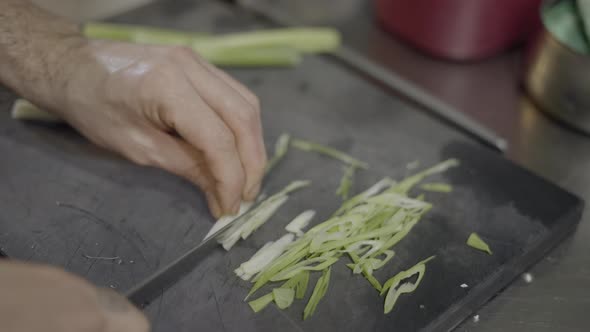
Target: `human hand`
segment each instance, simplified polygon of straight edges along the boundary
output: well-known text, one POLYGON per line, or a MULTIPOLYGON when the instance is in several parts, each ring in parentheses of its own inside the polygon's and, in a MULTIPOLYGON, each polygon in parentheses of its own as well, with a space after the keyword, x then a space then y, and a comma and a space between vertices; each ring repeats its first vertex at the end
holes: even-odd
POLYGON ((208 63, 188 48, 129 44, 100 41, 90 41, 68 53, 69 60, 63 62, 68 67, 65 87, 61 92, 63 104, 54 107, 54 111, 93 142, 118 153, 139 164, 158 167, 179 175, 198 185, 205 192, 211 212, 217 217, 229 213, 237 213, 241 200, 253 200, 258 193, 267 158, 262 137, 259 100, 249 90, 226 74, 208 63))
POLYGON ((95 287, 86 281, 64 271, 52 267, 5 261, 0 261, 0 320, 3 332, 19 332, 23 331, 34 332, 50 331, 71 332, 87 331, 92 332, 149 332, 149 324, 145 317, 123 297, 110 289, 101 289, 95 287))

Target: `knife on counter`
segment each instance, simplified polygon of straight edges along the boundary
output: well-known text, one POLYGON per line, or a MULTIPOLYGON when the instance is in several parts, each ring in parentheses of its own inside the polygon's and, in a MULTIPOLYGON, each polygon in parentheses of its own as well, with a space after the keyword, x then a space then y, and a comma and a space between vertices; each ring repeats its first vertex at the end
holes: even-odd
POLYGON ((219 237, 236 223, 242 220, 252 211, 258 207, 264 200, 265 195, 261 194, 257 200, 252 204, 250 208, 240 214, 234 219, 216 231, 212 234, 208 234, 203 241, 175 260, 163 267, 159 269, 150 276, 126 292, 125 294, 129 301, 141 309, 145 308, 149 303, 158 297, 164 292, 196 267, 202 259, 206 257, 217 246, 222 247, 217 241, 219 237))

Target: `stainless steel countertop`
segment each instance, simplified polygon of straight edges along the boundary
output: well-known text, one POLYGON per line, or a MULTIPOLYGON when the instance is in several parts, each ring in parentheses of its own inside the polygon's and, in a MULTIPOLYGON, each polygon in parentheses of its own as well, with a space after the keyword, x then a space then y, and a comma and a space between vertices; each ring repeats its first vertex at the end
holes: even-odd
MULTIPOLYGON (((522 67, 522 52, 517 49, 491 59, 475 63, 456 63, 430 58, 381 31, 375 23, 370 2, 358 0, 241 0, 245 4, 254 4, 306 24, 337 26, 343 33, 345 44, 367 58, 416 84, 494 131, 506 139, 509 145, 506 156, 518 164, 578 195, 590 201, 590 138, 574 132, 550 119, 538 110, 522 91, 519 83, 522 67)), ((590 315, 586 314, 590 306, 590 219, 586 212, 576 233, 530 270, 532 281, 517 280, 478 312, 479 320, 469 319, 459 327, 458 331, 586 331, 590 325, 590 315)))

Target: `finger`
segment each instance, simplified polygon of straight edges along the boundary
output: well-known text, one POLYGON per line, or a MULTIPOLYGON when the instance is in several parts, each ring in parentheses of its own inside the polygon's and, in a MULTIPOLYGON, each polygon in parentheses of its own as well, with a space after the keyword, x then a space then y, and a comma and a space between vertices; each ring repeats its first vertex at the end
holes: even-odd
POLYGON ((207 168, 215 182, 217 200, 223 213, 237 214, 241 200, 241 194, 244 190, 245 176, 233 133, 224 122, 194 90, 188 82, 180 83, 174 89, 175 93, 170 96, 166 96, 163 102, 164 112, 170 114, 170 121, 177 132, 184 139, 194 148, 201 152, 207 164, 207 168))
POLYGON ((252 93, 249 89, 226 73, 225 71, 221 70, 212 64, 207 61, 197 54, 196 58, 198 62, 206 68, 213 74, 222 80, 229 85, 234 89, 251 104, 254 108, 260 109, 260 106, 258 97, 252 93))
POLYGON ((188 77, 205 102, 218 113, 235 135, 238 152, 246 174, 246 184, 242 195, 247 200, 253 200, 257 194, 264 172, 266 161, 266 154, 263 140, 259 109, 254 108, 244 97, 233 88, 222 80, 213 75, 204 67, 191 60, 186 66, 189 70, 186 73, 188 77))
POLYGON ((160 168, 184 178, 197 185, 205 194, 211 213, 217 218, 221 217, 222 211, 216 196, 215 181, 209 169, 202 153, 183 140, 170 135, 155 128, 147 127, 141 129, 143 146, 138 152, 129 152, 134 155, 129 158, 140 163, 160 168))
POLYGON ((149 331, 149 323, 145 316, 124 297, 113 290, 104 288, 99 288, 97 291, 97 296, 98 302, 106 317, 106 324, 105 332, 145 332, 149 331))

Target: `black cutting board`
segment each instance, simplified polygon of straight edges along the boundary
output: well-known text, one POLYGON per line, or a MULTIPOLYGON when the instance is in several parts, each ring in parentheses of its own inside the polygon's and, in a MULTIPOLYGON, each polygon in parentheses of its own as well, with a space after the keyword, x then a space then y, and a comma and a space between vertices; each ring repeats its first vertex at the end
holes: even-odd
MULTIPOLYGON (((534 262, 575 227, 584 206, 579 199, 489 151, 471 143, 469 139, 428 117, 425 113, 388 94, 325 58, 309 57, 296 69, 234 70, 230 72, 255 91, 261 98, 266 139, 269 147, 282 132, 334 146, 370 163, 370 170, 359 173, 354 188, 358 192, 385 176, 400 178, 410 174, 405 165, 417 159, 423 167, 451 157, 461 159, 461 166, 433 179, 452 183, 455 191, 450 195, 429 193, 426 197, 436 206, 395 249, 396 257, 376 275, 381 281, 431 255, 438 257, 428 265, 424 280, 415 293, 402 297, 392 314, 383 315, 382 300, 362 277, 354 276, 341 263, 334 267, 330 289, 312 319, 302 323, 303 301, 282 312, 272 306, 255 315, 242 300, 250 287, 231 273, 260 246, 282 234, 284 225, 303 209, 316 208, 319 222, 337 208, 340 200, 333 194, 343 171, 337 162, 297 151, 290 153, 269 178, 269 190, 275 191, 294 179, 312 179, 313 186, 294 195, 273 220, 229 253, 217 249, 181 281, 146 309, 156 331, 369 331, 445 330, 454 326, 534 262), (474 230, 486 238, 495 253, 491 257, 465 246, 465 239, 474 230)), ((212 224, 201 194, 191 184, 158 170, 139 167, 97 149, 66 127, 19 123, 9 119, 8 112, 0 112, 0 184, 0 250, 17 259, 55 264, 86 277, 97 284, 125 291, 199 242, 212 224), (119 257, 112 260, 96 260, 85 256, 119 257)), ((119 21, 197 30, 225 30, 264 26, 215 1, 157 3, 121 17, 119 21)), ((0 109, 7 111, 15 97, 5 91, 0 94, 0 109)))

